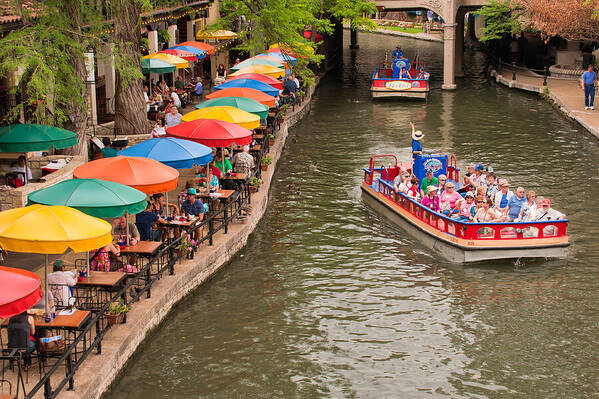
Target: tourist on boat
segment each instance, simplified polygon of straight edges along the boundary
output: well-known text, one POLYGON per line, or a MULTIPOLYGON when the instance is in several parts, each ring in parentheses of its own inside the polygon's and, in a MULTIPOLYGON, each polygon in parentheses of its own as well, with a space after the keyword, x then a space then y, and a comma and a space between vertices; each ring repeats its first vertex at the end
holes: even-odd
POLYGON ((492 172, 488 173, 485 179, 486 186, 487 190, 487 196, 491 198, 495 198, 496 193, 500 190, 497 183, 495 174, 492 172))
POLYGON ((423 154, 423 148, 420 142, 419 142, 424 136, 424 134, 419 130, 415 130, 415 126, 412 121, 411 123, 410 121, 410 125, 412 129, 412 155, 413 159, 415 159, 419 156, 423 154))
POLYGON ((408 187, 407 196, 417 201, 418 201, 420 197, 420 193, 418 189, 419 185, 419 180, 417 177, 413 176, 410 182, 411 184, 409 188, 408 187))
POLYGON ((404 176, 403 172, 400 167, 399 172, 393 181, 393 186, 395 193, 400 192, 399 186, 402 184, 404 180, 404 176))
POLYGON ((420 186, 420 193, 421 197, 424 197, 427 193, 427 187, 431 185, 437 186, 439 183, 438 179, 434 176, 434 174, 432 170, 427 170, 426 173, 426 177, 421 181, 420 186))
POLYGON ((526 222, 535 221, 536 217, 536 211, 542 209, 542 203, 545 197, 541 196, 536 196, 534 203, 531 205, 528 211, 526 217, 522 220, 526 222))
POLYGON ((500 222, 502 218, 493 207, 493 201, 490 197, 482 198, 482 207, 478 210, 473 219, 474 223, 481 223, 500 222))
POLYGON ((447 180, 447 178, 445 174, 440 174, 438 177, 438 187, 437 194, 435 195, 439 196, 443 193, 445 189, 445 185, 447 180))
POLYGON ((463 199, 461 195, 456 192, 454 183, 450 181, 445 184, 445 189, 440 196, 440 211, 446 215, 452 214, 456 208, 456 202, 463 199))
POLYGON ((508 205, 509 201, 514 194, 511 190, 509 190, 510 185, 506 179, 499 179, 498 185, 500 190, 496 194, 494 200, 496 210, 500 211, 501 213, 505 215, 505 210, 508 205))
POLYGON ((396 47, 396 48, 392 53, 393 60, 394 59, 402 58, 404 55, 403 50, 402 52, 401 47, 399 44, 396 47))
POLYGON ((417 79, 424 80, 428 80, 430 76, 428 72, 425 71, 424 67, 420 67, 418 74, 416 78, 417 79))
POLYGON ((408 70, 407 69, 402 67, 400 71, 400 78, 403 79, 412 79, 412 78, 408 70))
POLYGON ((530 190, 525 195, 526 200, 522 205, 519 215, 514 221, 516 222, 520 222, 525 220, 530 209, 535 203, 535 201, 536 195, 534 191, 530 190))
POLYGON ((483 201, 485 197, 481 195, 476 195, 475 193, 474 206, 471 211, 472 215, 475 216, 479 210, 481 208, 482 208, 483 201))
POLYGON ((486 197, 487 195, 487 191, 485 186, 484 186, 481 185, 476 187, 476 191, 475 193, 476 197, 480 196, 482 197, 486 197))
POLYGON ((543 221, 558 220, 565 219, 565 215, 562 213, 550 207, 551 203, 550 198, 544 198, 541 203, 541 209, 536 210, 535 221, 543 221))
POLYGON ((465 184, 470 185, 472 189, 476 188, 481 185, 483 177, 482 173, 484 169, 483 165, 479 163, 475 165, 472 164, 468 166, 468 172, 464 178, 465 184))
POLYGON ((427 207, 437 212, 440 210, 439 205, 439 198, 436 194, 437 190, 438 190, 436 186, 432 185, 431 185, 427 187, 427 195, 422 197, 421 204, 426 207, 427 207))
POLYGON ((456 206, 458 207, 459 211, 458 216, 454 219, 459 222, 468 222, 473 220, 474 198, 474 192, 467 192, 464 198, 456 202, 456 206))
POLYGON ((405 172, 404 172, 403 176, 403 180, 401 184, 399 186, 399 190, 397 191, 407 195, 408 191, 412 186, 409 173, 405 172))
POLYGON ((457 192, 463 195, 469 191, 472 191, 477 187, 472 185, 472 181, 470 179, 471 176, 474 176, 475 172, 475 165, 471 163, 467 167, 467 171, 464 176, 463 183, 462 187, 457 192))
POLYGON ((514 195, 508 200, 508 204, 504 211, 506 216, 506 221, 511 222, 518 218, 520 214, 521 209, 523 205, 526 201, 525 193, 525 189, 522 187, 518 187, 516 191, 516 195, 514 195))

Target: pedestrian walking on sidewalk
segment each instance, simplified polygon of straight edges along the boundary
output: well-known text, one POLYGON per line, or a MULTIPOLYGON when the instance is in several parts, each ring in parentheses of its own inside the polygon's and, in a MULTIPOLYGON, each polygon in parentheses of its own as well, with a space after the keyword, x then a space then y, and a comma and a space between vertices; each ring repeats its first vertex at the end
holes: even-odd
POLYGON ((584 91, 585 95, 585 110, 589 109, 594 110, 594 104, 595 90, 597 83, 597 75, 594 69, 592 64, 588 66, 588 70, 583 73, 581 79, 581 86, 584 91))

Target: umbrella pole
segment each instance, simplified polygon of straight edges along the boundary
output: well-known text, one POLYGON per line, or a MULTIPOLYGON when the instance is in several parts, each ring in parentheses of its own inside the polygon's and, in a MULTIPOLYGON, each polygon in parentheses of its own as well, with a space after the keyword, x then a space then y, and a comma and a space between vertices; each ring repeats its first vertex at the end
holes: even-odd
POLYGON ((87 267, 86 271, 86 275, 89 275, 90 269, 90 260, 89 251, 87 251, 86 254, 87 267))
POLYGON ((168 191, 166 193, 166 217, 170 216, 169 215, 169 206, 168 191))
POLYGON ((44 270, 45 286, 45 294, 44 299, 45 297, 44 303, 45 315, 47 318, 49 314, 48 299, 48 290, 49 286, 48 281, 48 254, 45 254, 45 266, 44 270))
POLYGON ((126 243, 128 247, 129 245, 129 225, 128 212, 125 212, 126 220, 126 243))
POLYGON ((25 159, 25 168, 24 179, 24 183, 25 185, 28 184, 28 161, 27 154, 25 151, 24 155, 25 159))
POLYGON ((222 167, 221 176, 224 176, 225 174, 225 165, 224 161, 225 157, 224 152, 224 147, 222 147, 221 151, 222 163, 222 167))

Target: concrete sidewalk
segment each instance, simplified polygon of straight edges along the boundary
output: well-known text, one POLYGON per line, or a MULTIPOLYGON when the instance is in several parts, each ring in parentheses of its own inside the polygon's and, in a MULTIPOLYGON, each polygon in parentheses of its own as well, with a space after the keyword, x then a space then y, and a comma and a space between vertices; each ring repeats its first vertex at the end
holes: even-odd
POLYGON ((599 102, 596 104, 598 108, 594 111, 584 109, 584 93, 578 80, 569 80, 548 78, 546 88, 543 84, 544 78, 527 71, 516 71, 516 80, 512 80, 513 75, 511 71, 504 70, 501 74, 492 69, 491 76, 495 77, 497 82, 512 88, 543 94, 545 94, 560 107, 561 111, 578 122, 591 133, 596 137, 599 138, 599 102))

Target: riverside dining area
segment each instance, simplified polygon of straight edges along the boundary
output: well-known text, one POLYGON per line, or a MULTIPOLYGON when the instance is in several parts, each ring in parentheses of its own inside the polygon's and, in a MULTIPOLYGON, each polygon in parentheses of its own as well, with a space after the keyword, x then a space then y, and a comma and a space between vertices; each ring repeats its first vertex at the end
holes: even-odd
MULTIPOLYGON (((44 254, 44 267, 37 271, 0 267, 0 341, 1 351, 0 398, 55 398, 62 390, 75 388, 77 368, 84 362, 93 360, 94 353, 102 353, 102 339, 115 325, 127 323, 127 312, 141 300, 151 297, 153 284, 167 274, 174 275, 177 262, 194 259, 200 247, 213 245, 216 234, 227 234, 232 223, 242 224, 251 210, 251 195, 260 189, 262 171, 267 170, 272 161, 269 152, 285 114, 303 101, 302 85, 290 74, 289 64, 295 61, 291 51, 271 47, 268 52, 246 60, 234 67, 229 76, 189 112, 172 122, 165 118, 176 101, 175 95, 154 105, 156 112, 147 114, 165 127, 164 132, 109 156, 87 162, 73 169, 72 177, 27 194, 27 206, 0 212, 0 247, 6 252, 44 254), (60 257, 52 263, 49 256, 60 257)), ((0 129, 0 151, 11 153, 67 148, 77 144, 76 134, 63 129, 39 125, 14 125, 0 129), (44 136, 34 144, 28 143, 34 135, 44 136)), ((187 42, 173 48, 144 58, 142 63, 144 74, 168 74, 204 56, 209 49, 201 42, 187 42)), ((21 172, 22 183, 27 184, 27 164, 21 172)), ((154 88, 165 85, 162 79, 154 88)))

